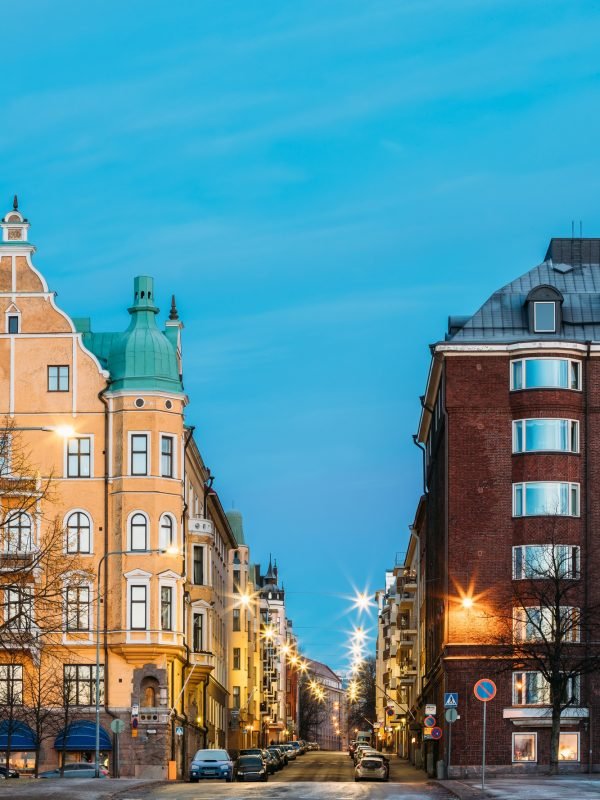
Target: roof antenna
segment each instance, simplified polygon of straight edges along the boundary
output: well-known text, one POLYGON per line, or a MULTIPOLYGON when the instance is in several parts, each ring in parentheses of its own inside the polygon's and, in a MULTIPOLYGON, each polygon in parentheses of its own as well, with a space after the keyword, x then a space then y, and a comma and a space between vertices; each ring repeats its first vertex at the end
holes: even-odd
POLYGON ((582 221, 581 219, 579 224, 580 228, 580 238, 583 238, 582 233, 582 221))
POLYGON ((574 220, 572 220, 572 233, 571 237, 573 240, 574 236, 574 220))
POLYGON ((16 194, 15 193, 13 200, 13 208, 16 212, 18 209, 18 198, 16 194))

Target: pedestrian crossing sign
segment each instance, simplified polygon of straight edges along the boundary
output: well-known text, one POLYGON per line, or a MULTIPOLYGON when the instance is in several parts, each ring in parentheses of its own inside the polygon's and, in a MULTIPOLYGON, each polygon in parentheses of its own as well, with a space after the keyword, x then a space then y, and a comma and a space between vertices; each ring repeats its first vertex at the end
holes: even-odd
POLYGON ((458 704, 458 693, 444 693, 444 708, 457 708, 458 704))

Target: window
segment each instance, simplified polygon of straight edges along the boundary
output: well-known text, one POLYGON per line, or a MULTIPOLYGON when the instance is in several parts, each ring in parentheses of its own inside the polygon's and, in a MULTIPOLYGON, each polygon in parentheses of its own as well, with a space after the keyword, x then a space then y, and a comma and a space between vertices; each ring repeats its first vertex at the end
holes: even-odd
POLYGON ((88 631, 90 627, 89 622, 89 604, 90 596, 89 587, 83 586, 68 587, 66 591, 66 627, 68 631, 88 631))
POLYGON ((130 585, 130 626, 131 630, 146 630, 147 626, 147 587, 144 585, 130 585))
POLYGON ((91 524, 90 519, 86 513, 82 512, 73 512, 67 519, 67 553, 91 553, 91 524))
POLYGON ((241 648, 233 648, 233 670, 241 670, 241 648))
POLYGON ((560 577, 566 579, 578 579, 580 575, 579 569, 580 555, 580 550, 578 546, 566 545, 527 545, 513 547, 513 579, 531 579, 549 577, 560 577))
POLYGON ((569 733, 560 732, 558 757, 559 761, 571 761, 576 762, 580 760, 579 749, 579 733, 575 732, 567 732, 569 733))
POLYGON ((240 709, 241 705, 240 690, 240 686, 233 686, 233 709, 240 709))
POLYGON ((24 553, 29 552, 33 549, 32 532, 32 521, 30 515, 24 512, 16 512, 9 515, 6 525, 5 544, 4 548, 6 552, 15 553, 24 553))
POLYGON ((512 733, 512 750, 513 748, 512 759, 513 762, 537 762, 537 733, 512 733))
POLYGON ((513 517, 526 516, 555 515, 572 516, 579 516, 579 483, 542 481, 513 484, 513 517))
POLYGON ((196 585, 204 585, 204 546, 193 546, 193 583, 196 585))
POLYGON ((170 478, 174 477, 174 472, 173 468, 174 464, 173 452, 174 450, 173 441, 173 437, 169 436, 161 436, 161 476, 170 478))
POLYGON ((516 641, 537 641, 552 642, 556 641, 569 642, 579 642, 579 636, 580 612, 578 608, 569 606, 560 606, 560 617, 557 624, 555 617, 555 609, 551 606, 519 608, 515 609, 514 618, 514 632, 516 641))
POLYGON ((0 664, 0 705, 20 705, 23 701, 23 667, 19 664, 0 664))
POLYGON ((171 547, 174 543, 174 522, 172 516, 165 514, 161 517, 160 524, 160 548, 165 549, 171 547))
POLYGON ((240 587, 240 570, 234 570, 233 573, 233 592, 236 593, 240 593, 241 588, 240 587))
POLYGON ((5 590, 6 621, 8 629, 23 631, 29 631, 31 628, 33 613, 33 599, 31 590, 29 588, 17 587, 12 587, 5 590))
MULTIPOLYGON (((521 671, 513 673, 512 679, 513 685, 513 705, 517 706, 524 705, 550 705, 551 701, 550 687, 541 673, 537 671, 521 671)), ((577 675, 566 679, 566 683, 562 701, 574 705, 579 705, 579 679, 577 675)))
POLYGON ((19 316, 15 315, 8 315, 8 334, 19 334, 19 316))
MULTIPOLYGON (((96 666, 82 664, 74 665, 64 665, 64 694, 70 705, 83 706, 91 706, 95 705, 96 697, 96 666)), ((100 705, 104 702, 104 666, 100 665, 98 674, 99 680, 100 705)))
POLYGON ((148 474, 148 436, 145 434, 132 434, 130 439, 131 453, 131 475, 136 476, 144 476, 148 474))
POLYGON ((8 434, 0 435, 0 476, 10 475, 11 471, 12 457, 12 437, 8 434))
POLYGON ((556 332, 556 302, 534 302, 534 332, 556 332))
POLYGON ((233 609, 233 619, 232 617, 233 625, 233 631, 236 632, 241 630, 240 609, 233 609))
POLYGON ((172 618, 172 587, 168 586, 161 586, 160 593, 160 600, 161 604, 160 608, 161 612, 161 630, 170 631, 173 629, 172 618))
POLYGON ((48 366, 48 392, 69 392, 69 366, 48 366))
POLYGON ((534 358, 511 361, 511 390, 518 390, 540 388, 559 388, 577 390, 581 390, 581 362, 567 359, 534 358))
POLYGON ((550 451, 555 452, 579 452, 579 424, 577 420, 561 419, 527 419, 513 421, 513 453, 550 451))
POLYGON ((67 477, 72 478, 87 478, 91 476, 91 438, 87 437, 76 437, 67 440, 67 477))
POLYGON ((203 639, 204 617, 203 613, 193 613, 193 652, 203 652, 203 639))
POLYGON ((147 551, 147 534, 148 524, 146 516, 141 513, 136 513, 131 517, 130 524, 130 550, 135 551, 147 551))

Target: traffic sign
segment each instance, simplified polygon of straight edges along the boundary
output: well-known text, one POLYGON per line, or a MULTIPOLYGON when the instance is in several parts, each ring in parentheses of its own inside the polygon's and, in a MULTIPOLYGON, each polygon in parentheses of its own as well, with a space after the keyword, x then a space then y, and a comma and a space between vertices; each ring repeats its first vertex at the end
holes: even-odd
POLYGON ((425 715, 435 715, 437 712, 437 706, 434 704, 426 704, 424 709, 425 715))
POLYGON ((456 721, 458 717, 458 711, 454 708, 448 708, 445 713, 445 718, 447 722, 452 723, 456 721))
POLYGON ((497 690, 496 684, 490 679, 484 678, 477 681, 473 688, 474 694, 477 699, 483 702, 487 702, 491 700, 495 697, 497 690))
POLYGON ((183 727, 181 726, 177 726, 175 730, 176 735, 178 736, 182 736, 184 731, 183 727))
POLYGON ((431 738, 435 740, 438 740, 442 738, 442 729, 436 726, 431 729, 431 738))
POLYGON ((429 715, 424 718, 424 727, 428 727, 431 728, 435 726, 436 724, 436 720, 434 716, 430 715, 429 715))
POLYGON ((110 727, 112 731, 117 734, 122 733, 125 727, 125 723, 120 719, 116 718, 112 720, 110 727))
POLYGON ((458 693, 450 692, 444 694, 444 708, 458 708, 458 693))
POLYGON ((424 727, 423 732, 423 736, 424 740, 428 740, 432 739, 431 733, 433 729, 432 727, 424 727))

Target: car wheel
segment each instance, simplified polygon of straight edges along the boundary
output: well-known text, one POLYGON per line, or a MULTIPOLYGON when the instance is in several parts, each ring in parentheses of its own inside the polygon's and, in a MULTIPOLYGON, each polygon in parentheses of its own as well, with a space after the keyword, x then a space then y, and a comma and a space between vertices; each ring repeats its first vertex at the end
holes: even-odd
POLYGON ((361 779, 357 776, 355 776, 355 782, 359 782, 360 780, 361 779))
POLYGON ((226 777, 226 782, 232 782, 232 776, 231 774, 227 774, 226 777))
POLYGON ((195 777, 191 777, 190 779, 190 783, 197 783, 199 779, 195 777))

